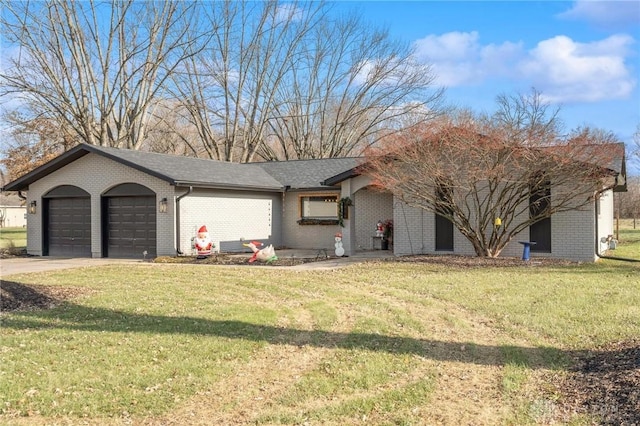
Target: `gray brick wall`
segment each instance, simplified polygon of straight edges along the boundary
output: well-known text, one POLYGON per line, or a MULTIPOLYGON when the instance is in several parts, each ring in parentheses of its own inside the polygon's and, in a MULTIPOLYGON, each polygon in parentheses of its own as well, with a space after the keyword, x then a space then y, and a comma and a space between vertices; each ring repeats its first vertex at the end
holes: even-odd
POLYGON ((393 219, 393 195, 389 193, 385 193, 364 188, 359 190, 354 194, 353 201, 354 206, 352 211, 355 216, 356 250, 373 250, 373 240, 372 238, 375 234, 377 221, 382 220, 393 219))
MULTIPOLYGON (((335 248, 335 233, 342 232, 342 228, 338 225, 301 225, 297 223, 299 216, 299 197, 302 195, 313 195, 313 192, 299 191, 289 191, 284 194, 283 221, 283 233, 282 244, 289 248, 309 249, 324 248, 333 251, 335 248)), ((331 193, 337 195, 340 200, 340 191, 324 191, 321 193, 331 193)))
MULTIPOLYGON (((552 239, 552 253, 545 255, 555 258, 564 258, 579 261, 594 261, 595 229, 595 220, 593 208, 584 208, 584 209, 556 214, 551 217, 552 239)), ((543 256, 546 254, 540 253, 535 253, 536 256, 543 256)))
MULTIPOLYGON (((531 253, 531 257, 548 257, 566 259, 577 261, 594 261, 595 224, 594 205, 577 210, 557 214, 551 217, 552 237, 552 253, 531 253)), ((395 229, 394 254, 399 255, 424 254, 439 254, 435 250, 435 223, 434 214, 418 208, 410 207, 398 201, 394 205, 394 215, 395 229)), ((606 193, 600 201, 599 229, 601 237, 613 233, 612 227, 613 215, 613 197, 606 193)), ((521 256, 523 247, 518 241, 529 241, 529 234, 527 229, 514 238, 502 251, 501 256, 521 256)), ((460 232, 454 229, 454 254, 461 255, 475 255, 472 245, 468 241, 460 232)))
POLYGON ((433 252, 433 244, 429 245, 429 241, 426 235, 433 235, 433 229, 429 228, 430 223, 425 216, 428 216, 424 210, 409 206, 399 201, 394 203, 394 254, 399 255, 404 255, 421 254, 433 252))

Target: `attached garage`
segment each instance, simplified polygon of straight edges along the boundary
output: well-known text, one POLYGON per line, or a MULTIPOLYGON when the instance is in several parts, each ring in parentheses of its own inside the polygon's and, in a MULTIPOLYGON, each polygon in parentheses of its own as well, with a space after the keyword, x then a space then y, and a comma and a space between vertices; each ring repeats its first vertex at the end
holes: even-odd
POLYGON ((53 189, 43 196, 44 210, 43 217, 44 223, 43 254, 50 256, 77 257, 91 257, 91 213, 90 194, 78 187, 70 185, 64 185, 53 189))
POLYGON ((127 183, 116 186, 102 195, 103 239, 103 256, 114 258, 152 258, 157 256, 156 241, 156 194, 147 187, 132 183, 127 183))

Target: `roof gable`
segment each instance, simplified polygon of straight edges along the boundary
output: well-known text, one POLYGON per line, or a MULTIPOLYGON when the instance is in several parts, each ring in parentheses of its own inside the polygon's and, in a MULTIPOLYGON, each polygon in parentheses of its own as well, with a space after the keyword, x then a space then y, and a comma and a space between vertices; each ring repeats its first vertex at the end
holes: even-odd
POLYGON ((69 164, 90 153, 97 154, 175 185, 211 187, 250 190, 262 190, 279 191, 283 190, 283 186, 259 167, 197 158, 103 147, 85 144, 80 144, 41 166, 8 184, 3 189, 7 191, 13 191, 26 190, 30 184, 69 164))
POLYGON ((100 151, 107 157, 164 180, 174 185, 213 187, 240 189, 265 190, 282 190, 282 185, 258 167, 241 164, 208 159, 120 149, 96 147, 100 151))

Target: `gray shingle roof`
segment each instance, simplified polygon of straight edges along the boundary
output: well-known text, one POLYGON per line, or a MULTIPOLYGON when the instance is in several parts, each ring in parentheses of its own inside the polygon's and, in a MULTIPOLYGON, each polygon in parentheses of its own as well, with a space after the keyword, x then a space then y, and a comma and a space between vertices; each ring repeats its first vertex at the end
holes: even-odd
MULTIPOLYGON (((190 186, 244 190, 282 191, 288 189, 321 189, 333 185, 358 174, 358 167, 362 162, 362 158, 340 158, 240 164, 188 157, 103 147, 81 144, 62 154, 44 165, 9 183, 2 190, 7 191, 15 191, 26 190, 30 184, 87 154, 94 153, 108 158, 166 181, 173 185, 190 186)), ((625 190, 626 176, 625 165, 624 144, 612 144, 603 148, 613 150, 611 162, 602 166, 618 173, 621 179, 619 190, 625 190)), ((591 152, 586 148, 585 155, 591 152)), ((603 149, 602 145, 596 149, 603 149)))
POLYGON ((145 152, 101 147, 93 147, 116 161, 120 160, 131 166, 177 185, 212 186, 245 189, 259 189, 282 190, 282 185, 259 167, 199 158, 145 152))
POLYGON ((304 189, 327 188, 323 184, 324 181, 334 176, 356 167, 360 163, 360 158, 332 158, 330 159, 302 160, 298 160, 275 162, 251 163, 259 166, 276 179, 283 185, 295 189, 304 189))
POLYGON ((330 177, 355 167, 358 159, 348 158, 240 164, 188 157, 112 148, 81 144, 64 153, 42 166, 6 185, 3 189, 7 191, 26 190, 30 184, 89 153, 98 154, 166 181, 173 185, 193 186, 247 190, 283 191, 288 186, 295 189, 322 188, 321 182, 330 177))

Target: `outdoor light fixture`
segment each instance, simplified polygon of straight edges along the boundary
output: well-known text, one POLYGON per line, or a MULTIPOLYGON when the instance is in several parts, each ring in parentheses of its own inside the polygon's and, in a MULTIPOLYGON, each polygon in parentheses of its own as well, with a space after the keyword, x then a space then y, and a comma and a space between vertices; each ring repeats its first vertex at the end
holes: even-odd
POLYGON ((29 213, 32 214, 36 214, 37 208, 36 210, 37 204, 37 203, 35 200, 31 202, 29 206, 29 213))
POLYGON ((162 213, 166 213, 167 211, 168 202, 167 198, 164 198, 160 200, 159 205, 159 212, 162 213))

